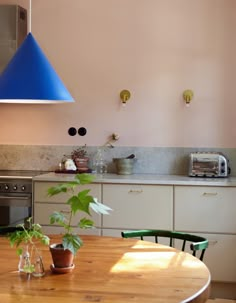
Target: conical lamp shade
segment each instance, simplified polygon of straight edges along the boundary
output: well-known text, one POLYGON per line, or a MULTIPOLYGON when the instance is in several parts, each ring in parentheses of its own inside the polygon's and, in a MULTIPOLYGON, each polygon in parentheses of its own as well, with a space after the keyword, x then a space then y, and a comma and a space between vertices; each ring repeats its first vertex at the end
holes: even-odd
POLYGON ((31 33, 29 33, 17 51, 0 76, 0 103, 46 103, 74 102, 72 97, 56 73, 31 33))

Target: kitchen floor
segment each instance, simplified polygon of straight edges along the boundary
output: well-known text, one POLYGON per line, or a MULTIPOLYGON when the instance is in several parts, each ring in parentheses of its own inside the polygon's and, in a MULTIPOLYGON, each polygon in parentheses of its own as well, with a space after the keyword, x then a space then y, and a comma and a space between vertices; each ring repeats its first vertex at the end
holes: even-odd
POLYGON ((210 299, 205 303, 236 303, 236 300, 221 299, 210 299))
MULTIPOLYGON (((227 283, 217 282, 213 281, 212 283, 211 281, 211 289, 210 298, 212 299, 219 298, 217 299, 222 298, 226 299, 231 300, 236 303, 236 284, 234 283, 227 283)), ((217 302, 213 301, 216 303, 219 303, 217 302)), ((230 301, 227 303, 231 303, 230 301)), ((222 302, 224 302, 223 300, 222 302)))

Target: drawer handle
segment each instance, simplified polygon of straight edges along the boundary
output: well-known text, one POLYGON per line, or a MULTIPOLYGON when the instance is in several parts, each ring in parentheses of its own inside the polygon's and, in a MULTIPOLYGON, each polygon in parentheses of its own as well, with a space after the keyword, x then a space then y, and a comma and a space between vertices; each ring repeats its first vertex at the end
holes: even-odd
POLYGON ((209 240, 209 246, 213 246, 217 244, 219 242, 216 240, 209 240))
POLYGON ((204 191, 203 196, 215 196, 219 193, 215 192, 211 193, 209 192, 205 192, 204 191))
POLYGON ((129 190, 129 193, 142 193, 144 191, 142 190, 129 190))
POLYGON ((65 214, 69 214, 71 212, 68 210, 60 210, 61 213, 65 214))

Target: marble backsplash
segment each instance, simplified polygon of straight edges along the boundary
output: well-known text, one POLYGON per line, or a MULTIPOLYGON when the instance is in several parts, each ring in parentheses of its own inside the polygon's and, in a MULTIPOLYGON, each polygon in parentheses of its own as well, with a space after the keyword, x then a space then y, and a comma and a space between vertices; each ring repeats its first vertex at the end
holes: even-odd
MULTIPOLYGON (((158 174, 163 175, 167 174, 182 175, 187 175, 188 171, 188 156, 191 152, 200 151, 213 151, 222 152, 229 160, 232 176, 236 176, 236 149, 193 148, 149 147, 117 147, 111 148, 107 147, 104 151, 104 158, 108 164, 108 173, 115 173, 115 167, 112 158, 126 157, 134 153, 136 160, 134 166, 134 173, 147 174, 158 174)), ((78 148, 78 146, 74 146, 32 145, 0 145, 0 170, 35 170, 52 171, 56 170, 64 155, 69 155, 73 149, 78 148)), ((97 151, 97 147, 87 147, 89 158, 90 156, 90 165, 92 165, 92 160, 97 151)))

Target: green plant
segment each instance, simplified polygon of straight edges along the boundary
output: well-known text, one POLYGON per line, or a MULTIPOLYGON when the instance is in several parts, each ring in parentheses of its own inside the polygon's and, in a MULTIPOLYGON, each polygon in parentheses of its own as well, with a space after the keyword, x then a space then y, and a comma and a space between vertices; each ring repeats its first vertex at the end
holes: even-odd
POLYGON ((48 195, 51 196, 57 195, 63 193, 68 193, 68 199, 66 202, 70 208, 68 214, 63 212, 57 211, 50 215, 50 224, 54 224, 56 223, 60 226, 64 228, 64 232, 62 240, 62 243, 64 250, 68 249, 75 255, 80 247, 84 244, 81 239, 74 231, 74 226, 72 226, 72 218, 80 213, 87 215, 87 216, 79 216, 79 221, 76 227, 84 229, 91 228, 94 226, 94 222, 88 217, 91 217, 90 209, 99 214, 109 214, 110 208, 102 203, 98 202, 96 198, 89 194, 91 189, 86 189, 76 192, 76 188, 81 185, 89 184, 93 182, 95 177, 90 174, 83 173, 75 175, 74 181, 63 183, 48 189, 48 195))
POLYGON ((87 154, 86 145, 80 147, 76 149, 74 149, 71 153, 71 158, 75 161, 76 158, 83 158, 87 156, 87 154))
POLYGON ((39 241, 45 245, 49 245, 50 240, 49 239, 42 231, 42 229, 40 225, 36 223, 32 223, 32 217, 28 218, 26 222, 22 224, 19 224, 15 227, 17 227, 16 231, 13 232, 8 235, 8 238, 10 242, 10 246, 13 247, 15 246, 17 249, 16 251, 18 256, 22 256, 24 250, 23 246, 27 246, 27 253, 28 251, 28 246, 30 247, 30 251, 24 266, 23 270, 27 273, 31 273, 35 271, 35 268, 33 263, 32 265, 31 257, 34 251, 38 252, 38 247, 37 249, 36 242, 39 241))
POLYGON ((73 150, 72 151, 69 155, 65 154, 64 153, 62 160, 62 162, 64 165, 67 159, 72 159, 75 163, 76 161, 76 159, 80 158, 84 158, 88 157, 87 147, 86 144, 85 145, 77 148, 73 150))

